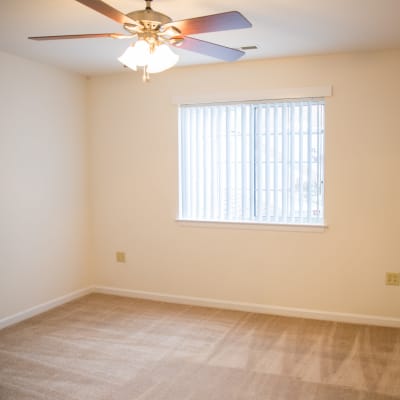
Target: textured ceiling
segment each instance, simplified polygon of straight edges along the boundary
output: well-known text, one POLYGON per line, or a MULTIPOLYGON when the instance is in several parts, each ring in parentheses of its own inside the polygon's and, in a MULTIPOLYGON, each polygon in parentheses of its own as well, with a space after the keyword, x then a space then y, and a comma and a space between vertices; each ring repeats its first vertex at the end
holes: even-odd
MULTIPOLYGON (((177 20, 235 10, 240 11, 254 26, 249 29, 198 35, 196 37, 230 47, 238 48, 243 46, 256 45, 258 50, 249 50, 242 60, 353 51, 374 50, 400 48, 400 0, 253 0, 249 1, 207 0, 154 0, 152 8, 170 16, 173 20, 177 20)), ((27 36, 109 32, 123 32, 122 27, 104 16, 73 0, 0 0, 0 50, 88 75, 117 72, 123 70, 117 58, 131 42, 125 40, 101 39, 90 39, 37 42, 28 40, 27 36)), ((187 51, 179 50, 180 60, 178 65, 189 65, 216 62, 221 61, 187 51)), ((144 0, 107 0, 106 2, 124 13, 144 8, 144 0)))

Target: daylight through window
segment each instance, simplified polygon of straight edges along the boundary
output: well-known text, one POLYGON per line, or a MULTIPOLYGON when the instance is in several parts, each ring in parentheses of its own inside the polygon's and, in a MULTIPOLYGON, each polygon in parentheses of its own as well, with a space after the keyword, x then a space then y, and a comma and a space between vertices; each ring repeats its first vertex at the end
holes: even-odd
POLYGON ((179 194, 180 198, 179 211, 179 219, 184 220, 227 222, 253 222, 277 224, 297 224, 320 225, 324 224, 324 99, 302 99, 297 100, 274 101, 238 104, 182 105, 179 109, 180 132, 179 137, 179 194))

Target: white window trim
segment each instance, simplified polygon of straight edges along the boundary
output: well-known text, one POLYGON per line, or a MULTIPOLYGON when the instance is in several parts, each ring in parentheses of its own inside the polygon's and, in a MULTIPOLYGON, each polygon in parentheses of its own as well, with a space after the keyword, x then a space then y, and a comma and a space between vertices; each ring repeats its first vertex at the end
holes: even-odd
POLYGON ((292 232, 322 233, 328 231, 328 226, 326 222, 322 225, 298 224, 276 224, 260 222, 220 221, 192 220, 176 218, 175 221, 180 227, 187 228, 206 228, 211 229, 215 228, 226 229, 258 230, 271 231, 292 232))
POLYGON ((237 91, 211 94, 209 93, 205 94, 197 93, 196 95, 186 96, 177 96, 172 99, 173 104, 180 105, 219 103, 232 102, 246 102, 268 100, 296 99, 305 98, 331 97, 333 90, 331 85, 326 86, 294 88, 266 89, 247 91, 237 91))

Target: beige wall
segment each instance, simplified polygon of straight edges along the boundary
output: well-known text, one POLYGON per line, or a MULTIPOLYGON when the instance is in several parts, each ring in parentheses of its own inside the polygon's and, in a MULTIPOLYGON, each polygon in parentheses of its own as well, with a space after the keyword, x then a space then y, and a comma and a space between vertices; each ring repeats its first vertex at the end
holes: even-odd
POLYGON ((398 175, 400 170, 400 78, 400 51, 283 59, 182 68, 178 68, 152 77, 151 83, 143 84, 138 74, 131 72, 91 79, 89 88, 94 248, 96 284, 177 295, 182 295, 328 311, 400 317, 400 289, 384 286, 384 271, 399 271, 400 188, 398 175), (177 209, 177 108, 172 103, 172 97, 248 90, 331 85, 334 95, 326 100, 326 218, 329 229, 321 233, 189 227, 183 227, 175 221, 177 209), (118 249, 127 252, 127 264, 116 264, 113 255, 118 249))
POLYGON ((398 172, 400 168, 399 77, 400 51, 298 58, 179 68, 154 76, 149 84, 142 84, 139 75, 132 72, 90 79, 87 103, 87 84, 84 78, 0 52, 0 319, 94 283, 100 285, 170 294, 329 311, 400 317, 400 289, 384 286, 384 271, 400 271, 398 233, 400 228, 398 172), (175 221, 177 210, 177 109, 171 100, 175 97, 267 89, 331 85, 334 95, 326 101, 326 217, 329 228, 324 232, 285 232, 270 230, 182 226, 175 221), (91 198, 94 274, 89 269, 91 252, 88 228, 88 192, 91 187, 91 198), (127 252, 127 264, 117 264, 113 258, 117 249, 127 252), (91 182, 87 180, 88 149, 86 130, 89 121, 91 182))
POLYGON ((88 210, 86 112, 86 82, 84 78, 46 66, 5 54, 0 52, 0 262, 0 319, 88 286, 90 282, 88 264, 88 210))

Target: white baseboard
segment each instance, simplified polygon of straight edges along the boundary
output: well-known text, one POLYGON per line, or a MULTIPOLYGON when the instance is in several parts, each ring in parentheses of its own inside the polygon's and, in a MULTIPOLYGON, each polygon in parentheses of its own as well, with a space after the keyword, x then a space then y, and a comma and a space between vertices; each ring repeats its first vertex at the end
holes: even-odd
POLYGON ((197 306, 209 307, 250 312, 283 316, 311 319, 360 324, 400 328, 400 318, 387 317, 359 314, 344 313, 315 310, 287 307, 240 302, 229 301, 214 299, 176 295, 125 289, 111 287, 95 286, 93 292, 98 293, 159 301, 197 306))
POLYGON ((66 303, 91 293, 98 293, 158 301, 181 304, 225 309, 266 314, 301 318, 322 320, 389 327, 400 328, 400 318, 396 318, 370 315, 333 312, 296 308, 242 302, 238 302, 187 296, 166 294, 162 293, 98 286, 93 286, 87 288, 81 289, 33 307, 26 310, 0 320, 0 329, 7 327, 66 303))
POLYGON ((10 316, 0 319, 0 330, 6 327, 17 323, 29 318, 71 301, 91 293, 94 291, 94 287, 90 287, 81 289, 68 294, 49 301, 30 308, 10 316))

